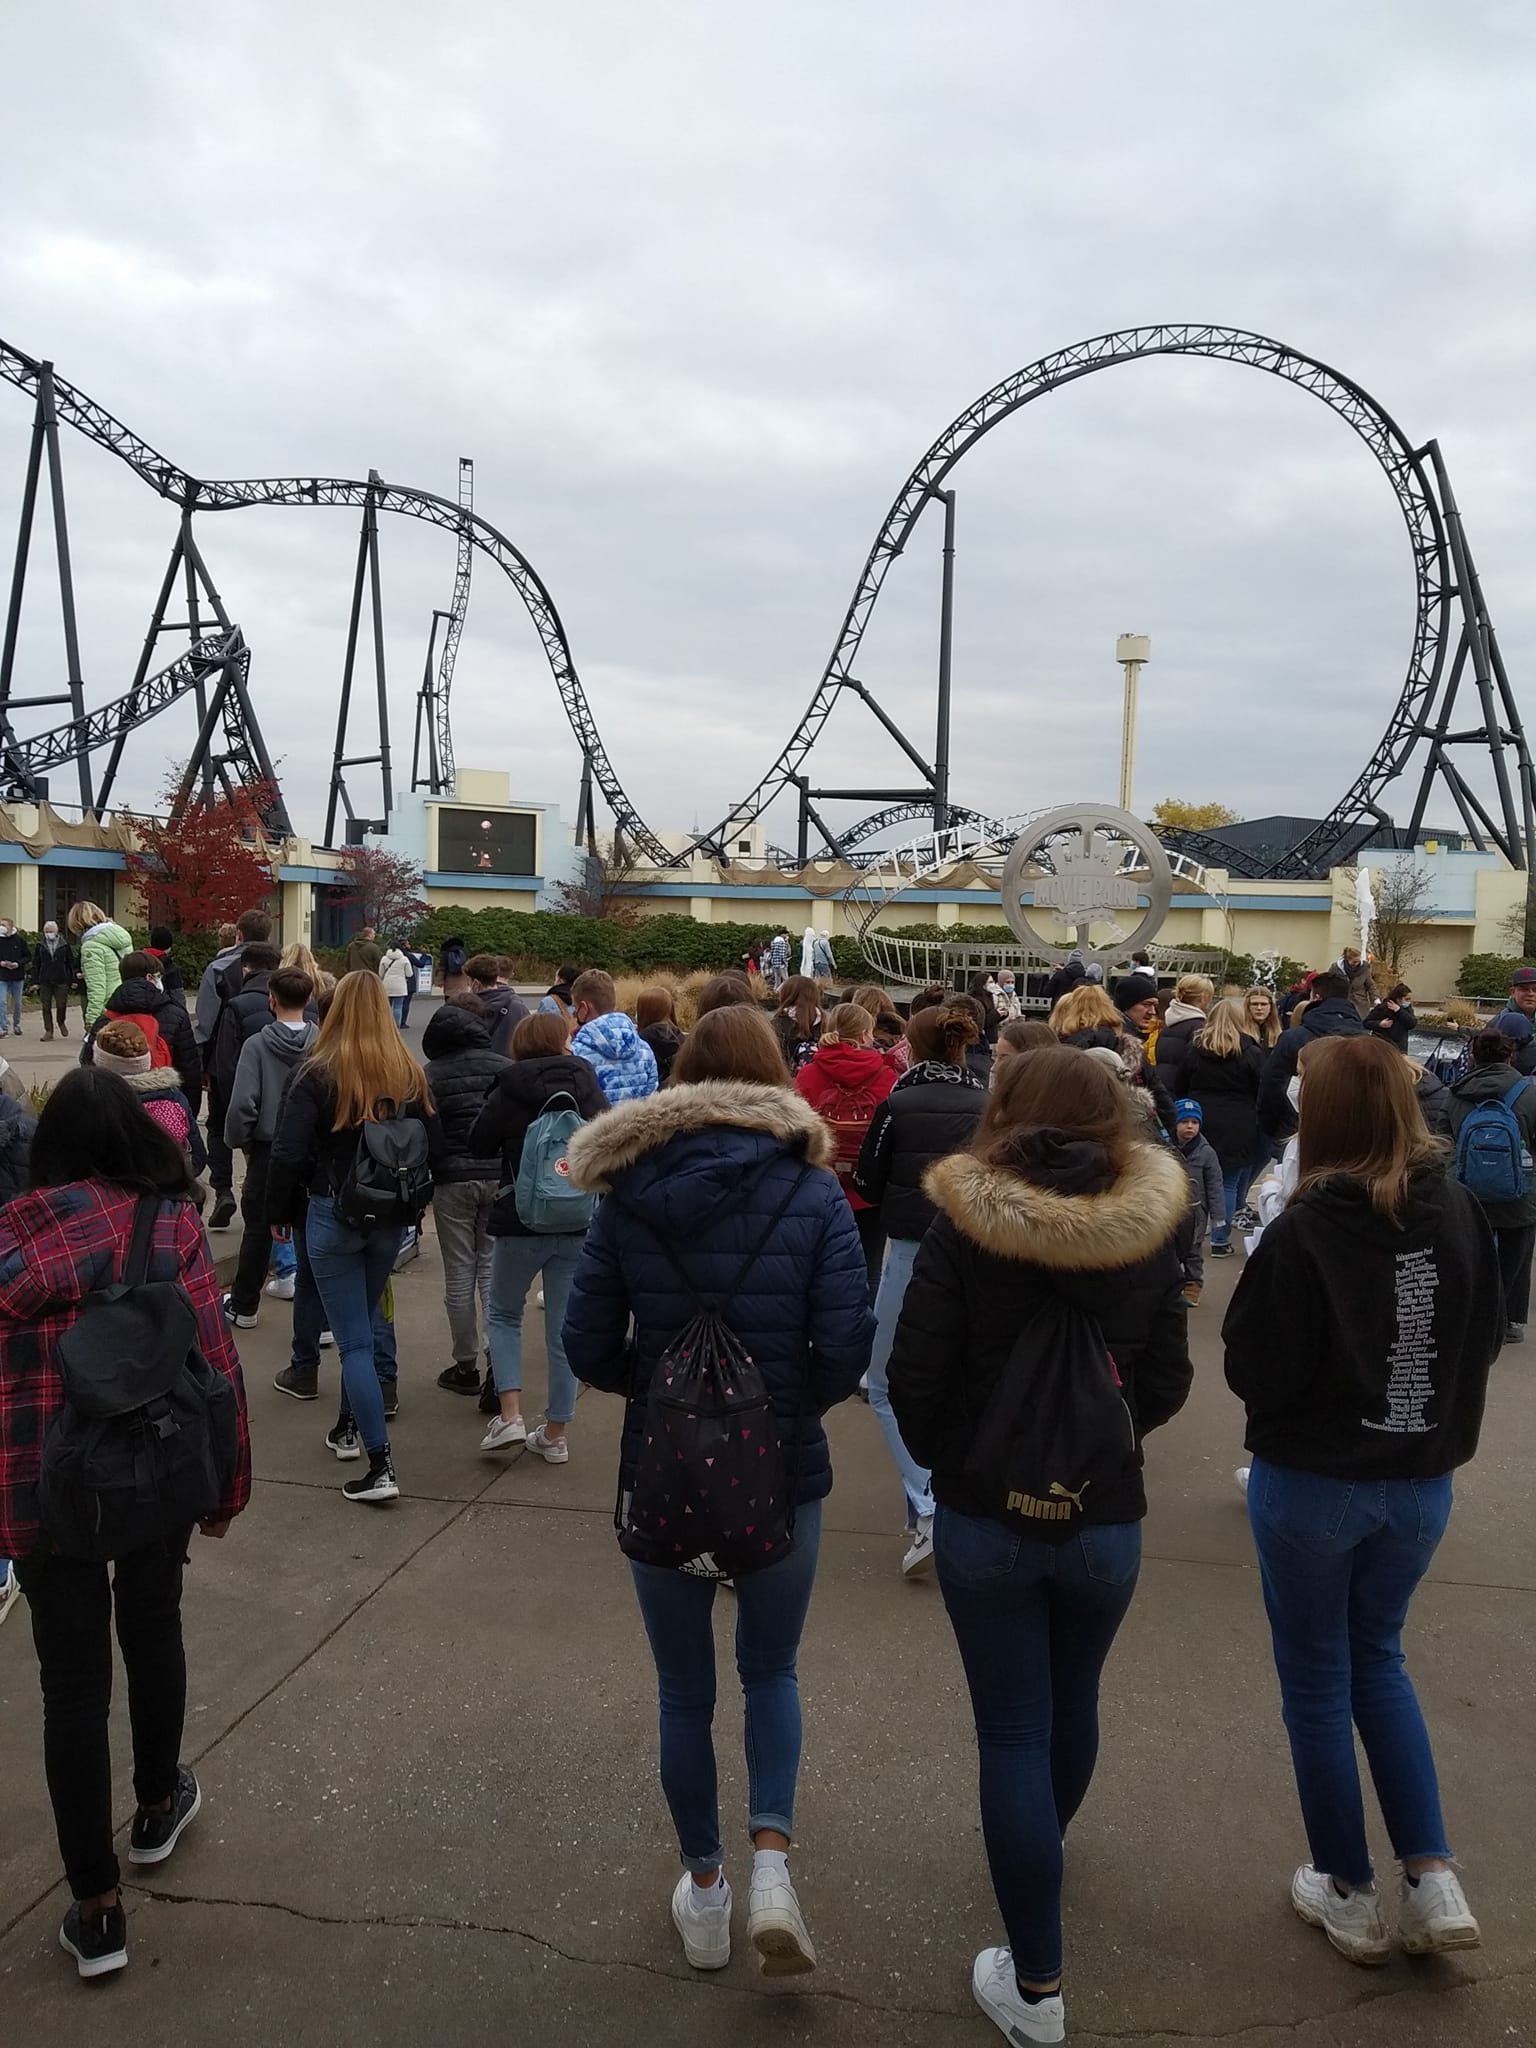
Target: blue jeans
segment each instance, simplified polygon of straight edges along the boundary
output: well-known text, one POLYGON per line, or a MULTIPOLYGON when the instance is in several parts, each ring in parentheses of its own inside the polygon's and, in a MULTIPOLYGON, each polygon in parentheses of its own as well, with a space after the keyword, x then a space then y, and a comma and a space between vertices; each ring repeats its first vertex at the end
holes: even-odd
POLYGON ((1238 1169, 1223 1172, 1224 1202, 1224 1219, 1213 1218, 1211 1222, 1211 1239, 1213 1244, 1226 1244, 1229 1240, 1235 1213, 1245 1206, 1255 1169, 1251 1164, 1238 1169))
POLYGON ((273 1242, 271 1263, 274 1276, 285 1276, 296 1273, 297 1259, 293 1241, 289 1240, 277 1240, 273 1242))
POLYGON ((1390 1839, 1398 1858, 1448 1857, 1434 1761, 1424 1720, 1403 1660, 1401 1633, 1413 1593, 1432 1561, 1450 1514, 1453 1488, 1450 1474, 1432 1479, 1353 1482, 1272 1465, 1255 1457, 1249 1481, 1248 1502, 1302 1812, 1314 1867, 1350 1885, 1367 1885, 1373 1878, 1352 1729, 1358 1728, 1390 1839))
POLYGON ((1091 1783, 1098 1750, 1098 1692, 1101 1670, 1135 1591, 1141 1555, 1140 1522, 1089 1526, 1061 1545, 1050 1544, 939 1505, 934 1527, 936 1569, 970 1689, 978 1743, 982 1824, 992 1883, 1019 1977, 1048 1984, 1062 1974, 1061 1897, 1064 1836, 1091 1783))
POLYGON ((388 998, 392 1014, 397 1024, 402 1027, 405 1025, 409 1007, 410 999, 408 995, 392 996, 388 998))
POLYGON ((918 1248, 918 1240, 891 1239, 887 1247, 885 1261, 875 1299, 876 1330, 867 1380, 869 1403, 879 1422, 903 1484, 910 1517, 930 1517, 935 1511, 928 1470, 918 1465, 906 1450, 889 1400, 887 1371, 901 1309, 918 1248))
POLYGON ((3 1014, 0 1014, 0 1035, 4 1035, 7 1029, 13 1029, 19 1035, 21 1031, 24 984, 24 980, 8 978, 0 982, 4 998, 3 1014))
POLYGON ((337 1219, 331 1198, 311 1196, 308 1206, 305 1247, 326 1318, 341 1356, 344 1408, 354 1416, 365 1446, 372 1455, 388 1449, 388 1438, 374 1353, 374 1313, 384 1293, 401 1240, 398 1228, 356 1233, 337 1219))
POLYGON ((522 1319, 529 1289, 536 1275, 543 1274, 548 1382, 545 1416, 551 1423, 566 1424, 574 1417, 577 1386, 562 1343, 563 1324, 585 1232, 501 1237, 494 1241, 489 1292, 486 1304, 486 1332, 494 1384, 499 1394, 522 1389, 522 1319))
MULTIPOLYGON (((631 1560, 630 1570, 657 1671, 660 1713, 660 1776, 686 1868, 706 1873, 723 1864, 716 1762, 711 1730, 716 1697, 715 1643, 712 1622, 716 1582, 631 1560)), ((823 1508, 818 1501, 798 1508, 791 1552, 772 1567, 737 1578, 736 1662, 744 1696, 750 1835, 767 1828, 791 1838, 802 1733, 796 1658, 814 1584, 823 1508)))

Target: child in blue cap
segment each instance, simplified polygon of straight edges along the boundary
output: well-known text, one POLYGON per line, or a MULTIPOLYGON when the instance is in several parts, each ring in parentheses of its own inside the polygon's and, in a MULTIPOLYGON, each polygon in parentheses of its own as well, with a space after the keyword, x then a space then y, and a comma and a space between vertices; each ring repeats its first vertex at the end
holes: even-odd
MULTIPOLYGON (((1183 1298, 1192 1307, 1199 1304, 1203 1282, 1205 1234, 1210 1217, 1226 1214, 1222 1169, 1216 1151, 1202 1135, 1203 1113, 1199 1101, 1184 1097, 1175 1103, 1176 1138, 1190 1181, 1194 1205, 1193 1227, 1188 1234, 1183 1255, 1183 1298)), ((1231 1256, 1231 1243, 1211 1245, 1212 1256, 1231 1256)))

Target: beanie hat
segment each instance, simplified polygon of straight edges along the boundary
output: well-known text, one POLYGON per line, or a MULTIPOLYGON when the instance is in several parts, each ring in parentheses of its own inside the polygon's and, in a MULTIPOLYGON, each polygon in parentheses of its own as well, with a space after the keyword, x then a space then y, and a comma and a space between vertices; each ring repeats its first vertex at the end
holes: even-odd
POLYGON ((1175 1121, 1179 1122, 1192 1120, 1203 1124, 1203 1113, 1199 1102, 1190 1098, 1182 1098, 1175 1102, 1175 1121))
POLYGON ((151 1067, 151 1057, 147 1038, 139 1027, 125 1019, 117 1019, 103 1026, 93 1046, 93 1062, 105 1071, 120 1074, 148 1073, 151 1067), (115 1045, 124 1049, 116 1051, 110 1049, 115 1045), (130 1049, 136 1040, 138 1050, 130 1049))
POLYGON ((1157 997, 1158 991, 1156 980, 1148 974, 1133 973, 1122 977, 1117 983, 1113 991, 1113 1000, 1122 1011, 1157 997))
POLYGON ((1125 1062, 1120 1053, 1111 1047, 1096 1045, 1083 1048, 1086 1056, 1111 1069, 1119 1078, 1125 1079, 1127 1071, 1125 1062))

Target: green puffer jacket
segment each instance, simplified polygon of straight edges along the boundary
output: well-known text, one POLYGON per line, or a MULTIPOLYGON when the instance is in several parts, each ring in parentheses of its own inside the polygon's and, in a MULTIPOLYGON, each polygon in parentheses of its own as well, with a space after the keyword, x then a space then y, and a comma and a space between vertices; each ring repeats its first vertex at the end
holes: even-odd
POLYGON ((93 1020, 101 1015, 110 997, 121 983, 120 962, 134 947, 129 933, 111 919, 88 927, 79 940, 80 963, 86 986, 86 1017, 93 1020))

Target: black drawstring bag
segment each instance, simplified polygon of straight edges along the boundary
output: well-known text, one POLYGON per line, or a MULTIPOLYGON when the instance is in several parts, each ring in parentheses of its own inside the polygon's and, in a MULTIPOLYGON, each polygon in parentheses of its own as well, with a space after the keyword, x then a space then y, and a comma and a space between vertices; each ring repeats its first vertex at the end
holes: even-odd
POLYGON ((791 1548, 795 1506, 795 1476, 781 1440, 773 1403, 759 1370, 724 1314, 782 1220, 808 1170, 802 1167, 754 1248, 747 1255, 723 1295, 711 1302, 696 1294, 673 1245, 622 1197, 609 1197, 643 1224, 660 1245, 697 1312, 666 1346, 651 1376, 633 1486, 616 1501, 615 1524, 623 1553, 637 1561, 722 1581, 777 1563, 791 1548))

